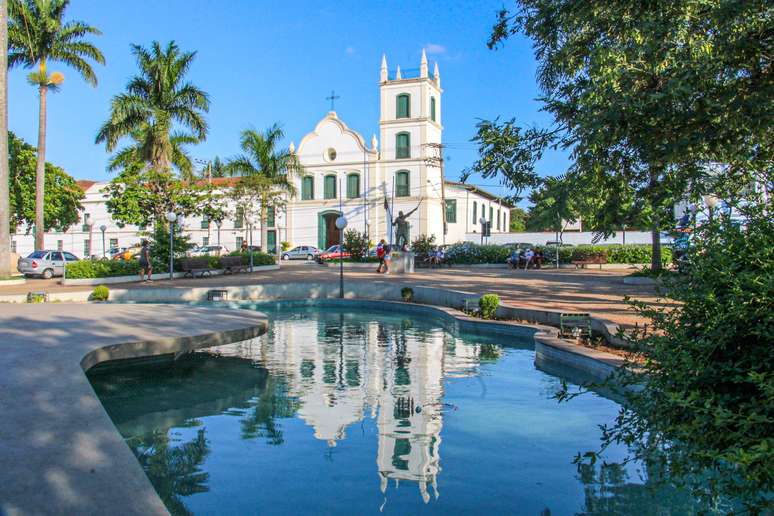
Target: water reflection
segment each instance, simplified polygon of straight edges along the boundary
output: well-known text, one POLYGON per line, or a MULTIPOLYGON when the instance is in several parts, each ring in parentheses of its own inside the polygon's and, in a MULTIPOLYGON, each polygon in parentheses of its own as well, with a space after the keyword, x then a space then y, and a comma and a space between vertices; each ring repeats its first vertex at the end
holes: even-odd
MULTIPOLYGON (((538 513, 544 509, 560 514, 583 511, 588 514, 626 514, 643 502, 645 480, 633 481, 627 468, 587 471, 577 477, 571 459, 582 446, 593 448, 598 441, 597 424, 615 416, 616 404, 601 398, 580 399, 575 406, 559 406, 549 397, 558 380, 535 369, 529 343, 510 342, 507 350, 498 345, 498 338, 459 336, 436 321, 305 308, 271 312, 270 332, 259 338, 191 354, 178 359, 89 373, 96 392, 172 514, 209 513, 254 513, 256 503, 266 503, 272 513, 393 511, 400 513, 452 511, 538 513)), ((652 497, 651 506, 671 515, 669 498, 652 497)))

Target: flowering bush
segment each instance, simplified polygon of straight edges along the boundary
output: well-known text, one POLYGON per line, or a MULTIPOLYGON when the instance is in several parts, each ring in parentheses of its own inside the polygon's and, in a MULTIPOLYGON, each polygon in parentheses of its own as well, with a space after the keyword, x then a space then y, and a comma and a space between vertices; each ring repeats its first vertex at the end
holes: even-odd
POLYGON ((461 264, 505 263, 510 254, 510 249, 502 246, 494 245, 480 245, 469 242, 461 242, 450 246, 446 251, 446 256, 452 263, 461 264))

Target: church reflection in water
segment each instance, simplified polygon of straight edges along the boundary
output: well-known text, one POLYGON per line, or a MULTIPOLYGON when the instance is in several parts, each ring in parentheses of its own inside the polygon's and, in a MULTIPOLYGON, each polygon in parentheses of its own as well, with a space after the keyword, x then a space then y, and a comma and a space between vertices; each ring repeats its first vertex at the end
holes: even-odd
POLYGON ((347 428, 366 418, 375 418, 378 431, 378 450, 376 460, 382 493, 388 490, 389 480, 417 482, 423 500, 428 503, 433 495, 438 498, 437 477, 441 471, 440 454, 444 411, 455 409, 443 403, 443 381, 445 377, 471 376, 477 374, 481 353, 490 358, 495 346, 488 344, 468 344, 441 330, 413 331, 410 319, 398 325, 387 325, 377 322, 348 324, 346 316, 339 314, 339 319, 311 320, 289 324, 276 323, 270 336, 216 349, 218 354, 253 358, 258 361, 274 376, 285 378, 289 396, 298 400, 297 416, 314 429, 314 438, 325 441, 332 447, 346 438, 347 428))

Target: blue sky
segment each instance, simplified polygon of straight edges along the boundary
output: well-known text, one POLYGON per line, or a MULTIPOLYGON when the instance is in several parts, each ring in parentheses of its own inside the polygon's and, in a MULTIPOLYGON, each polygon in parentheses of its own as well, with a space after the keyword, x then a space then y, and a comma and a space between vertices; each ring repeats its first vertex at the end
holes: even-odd
MULTIPOLYGON (((422 47, 427 49, 431 67, 437 60, 442 77, 447 178, 454 179, 478 157, 472 142, 477 118, 514 117, 522 124, 546 125, 550 120, 539 108, 535 78, 536 65, 528 39, 514 38, 498 51, 487 50, 486 41, 502 0, 397 2, 309 2, 169 0, 159 1, 73 0, 66 18, 83 20, 101 29, 104 35, 93 39, 106 56, 106 66, 95 66, 100 85, 93 89, 67 67, 50 66, 66 75, 61 91, 48 97, 47 160, 63 167, 75 178, 105 180, 112 176, 105 169, 108 156, 103 146, 93 144, 97 129, 108 116, 111 96, 121 92, 136 68, 129 44, 174 40, 185 50, 198 51, 189 79, 211 95, 208 140, 190 149, 192 156, 203 159, 231 156, 238 152, 238 132, 247 127, 264 128, 275 122, 282 123, 288 141, 298 142, 330 108, 325 98, 333 88, 341 98, 336 101, 337 114, 368 140, 378 129, 378 82, 381 54, 386 53, 390 67, 418 68, 422 47)), ((38 102, 36 90, 26 83, 27 70, 13 69, 9 76, 9 128, 35 146, 37 132, 38 102)), ((551 152, 537 165, 540 175, 556 175, 565 171, 569 162, 562 152, 551 152)), ((470 181, 501 195, 505 190, 492 186, 498 182, 474 177, 470 181)))

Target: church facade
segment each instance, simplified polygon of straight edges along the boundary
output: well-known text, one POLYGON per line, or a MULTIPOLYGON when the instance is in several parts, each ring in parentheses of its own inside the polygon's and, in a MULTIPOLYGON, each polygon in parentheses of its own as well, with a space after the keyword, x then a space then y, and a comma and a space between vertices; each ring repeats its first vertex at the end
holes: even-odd
MULTIPOLYGON (((503 200, 476 187, 445 180, 442 161, 443 105, 440 73, 436 63, 431 74, 423 51, 419 69, 409 73, 388 69, 386 56, 382 58, 379 80, 380 114, 378 128, 368 141, 331 111, 297 145, 290 143, 290 149, 297 154, 303 167, 302 173, 294 178, 297 194, 268 221, 267 242, 261 242, 259 223, 248 224, 233 215, 219 225, 196 217, 188 217, 181 228, 196 245, 222 245, 228 250, 238 249, 244 241, 273 251, 280 241, 325 249, 340 242, 335 220, 343 214, 347 220, 347 227, 366 233, 374 244, 381 239, 397 244, 395 221, 402 215, 404 236, 409 242, 420 235, 434 235, 437 244, 449 244, 465 240, 467 234, 481 232, 481 221, 491 222, 491 234, 508 232, 510 206, 503 200)), ((139 242, 143 229, 130 226, 119 226, 108 213, 103 192, 107 182, 78 181, 85 192, 81 222, 64 232, 45 234, 45 248, 70 251, 79 256, 103 256, 110 248, 131 246, 139 242)), ((14 252, 25 255, 33 250, 33 237, 20 231, 11 239, 14 252)), ((229 178, 217 178, 212 182, 226 190, 233 181, 229 178)))

